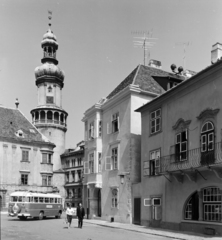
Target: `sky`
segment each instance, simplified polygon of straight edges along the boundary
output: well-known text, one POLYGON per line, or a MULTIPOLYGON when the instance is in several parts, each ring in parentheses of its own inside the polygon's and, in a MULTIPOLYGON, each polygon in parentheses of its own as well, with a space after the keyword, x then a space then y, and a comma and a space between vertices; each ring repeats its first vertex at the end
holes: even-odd
POLYGON ((37 106, 37 90, 34 73, 35 68, 41 65, 41 60, 43 53, 41 46, 42 37, 48 29, 48 10, 52 11, 52 29, 57 38, 59 45, 57 56, 59 66, 65 73, 64 87, 62 91, 62 106, 68 113, 68 129, 66 133, 66 148, 75 147, 84 137, 84 125, 82 120, 85 111, 101 99, 106 96, 140 64, 143 64, 143 49, 134 47, 133 41, 138 37, 143 36, 144 31, 155 39, 155 44, 150 50, 150 58, 161 61, 163 70, 171 72, 170 65, 174 62, 178 67, 185 65, 185 68, 198 72, 211 64, 211 46, 217 42, 222 42, 222 0, 108 0, 0 0, 0 104, 6 107, 15 108, 15 98, 19 99, 19 110, 31 121, 30 111, 37 106), (186 60, 184 65, 184 48, 186 60))

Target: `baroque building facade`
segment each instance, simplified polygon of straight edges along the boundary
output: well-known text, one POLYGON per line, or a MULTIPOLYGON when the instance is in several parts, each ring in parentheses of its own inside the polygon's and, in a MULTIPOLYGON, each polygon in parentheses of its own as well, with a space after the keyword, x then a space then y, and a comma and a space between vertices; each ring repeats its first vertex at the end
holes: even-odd
POLYGON ((7 208, 9 201, 9 197, 11 193, 17 190, 39 191, 44 192, 57 192, 58 190, 53 182, 53 159, 55 144, 51 142, 42 134, 38 130, 33 124, 29 122, 19 109, 12 109, 0 106, 0 184, 0 208, 3 209, 7 208))
POLYGON ((179 230, 191 231, 222 236, 222 150, 221 145, 222 137, 222 118, 221 103, 222 99, 221 95, 222 89, 222 65, 221 58, 217 59, 217 56, 221 56, 221 44, 215 44, 212 50, 212 65, 206 68, 190 78, 140 108, 136 111, 141 113, 142 119, 141 170, 142 174, 140 183, 133 185, 133 217, 137 223, 146 226, 158 227, 179 230))
POLYGON ((170 84, 176 84, 184 80, 181 77, 164 71, 160 69, 159 61, 157 65, 147 66, 139 65, 105 98, 103 98, 84 113, 83 121, 85 125, 85 142, 84 175, 84 205, 87 210, 88 218, 99 217, 105 220, 123 222, 128 223, 132 223, 132 184, 140 182, 140 158, 141 130, 140 115, 134 110, 166 91, 170 84), (155 77, 167 77, 167 80, 155 79, 155 77))
POLYGON ((84 148, 85 143, 82 141, 78 143, 75 149, 66 149, 64 153, 61 155, 61 159, 62 169, 64 173, 65 178, 65 182, 64 186, 65 190, 65 204, 70 203, 72 207, 76 207, 81 203, 83 202, 83 177, 84 179, 83 170, 84 148))

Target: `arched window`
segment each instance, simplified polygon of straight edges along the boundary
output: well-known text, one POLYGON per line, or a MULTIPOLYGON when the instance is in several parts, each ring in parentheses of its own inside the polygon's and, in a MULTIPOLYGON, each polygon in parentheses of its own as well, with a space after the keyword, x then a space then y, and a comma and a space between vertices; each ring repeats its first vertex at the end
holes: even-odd
POLYGON ((47 120, 52 120, 52 111, 48 111, 47 114, 47 120))
POLYGON ((45 121, 45 111, 41 111, 40 113, 40 117, 41 121, 45 121))
POLYGON ((215 159, 214 152, 215 147, 214 140, 214 134, 215 136, 214 130, 214 126, 212 122, 208 121, 202 126, 201 133, 201 165, 208 165, 214 163, 215 159))

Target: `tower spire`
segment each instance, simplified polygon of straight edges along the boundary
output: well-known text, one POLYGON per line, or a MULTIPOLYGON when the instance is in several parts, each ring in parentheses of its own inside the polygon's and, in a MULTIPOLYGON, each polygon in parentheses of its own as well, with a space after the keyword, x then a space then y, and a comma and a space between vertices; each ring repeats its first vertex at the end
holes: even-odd
POLYGON ((52 11, 48 10, 48 14, 49 24, 48 22, 49 28, 51 28, 51 23, 52 15, 52 11))

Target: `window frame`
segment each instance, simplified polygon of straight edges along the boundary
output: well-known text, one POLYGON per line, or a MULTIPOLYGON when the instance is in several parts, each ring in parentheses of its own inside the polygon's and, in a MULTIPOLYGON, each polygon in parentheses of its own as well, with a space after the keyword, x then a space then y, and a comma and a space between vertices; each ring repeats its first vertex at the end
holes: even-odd
POLYGON ((112 168, 111 166, 112 170, 118 170, 118 157, 119 155, 118 150, 118 146, 115 146, 111 148, 111 157, 112 161, 111 162, 112 168))
POLYGON ((94 121, 93 121, 89 123, 89 132, 88 139, 90 140, 94 139, 94 134, 95 128, 94 124, 95 125, 94 121))
POLYGON ((25 162, 29 162, 29 150, 27 149, 22 149, 22 160, 20 161, 25 162))
POLYGON ((118 209, 119 205, 118 199, 119 197, 119 193, 118 188, 111 188, 111 208, 115 208, 118 209))
POLYGON ((89 169, 89 174, 95 173, 94 165, 95 161, 95 156, 94 152, 90 153, 89 154, 89 159, 88 164, 89 162, 88 171, 89 169))
POLYGON ((150 113, 150 135, 152 135, 160 132, 162 128, 162 110, 163 109, 159 108, 151 112, 150 113), (157 117, 157 113, 159 111, 160 113, 157 117), (159 126, 159 128, 157 131, 157 126, 159 126), (157 121, 159 120, 159 122, 157 125, 157 121), (154 127, 154 131, 151 129, 154 127), (152 123, 154 123, 154 125, 155 126, 151 126, 153 125, 152 123), (154 114, 154 117, 151 116, 154 114))
POLYGON ((176 162, 180 162, 188 160, 188 131, 189 130, 185 129, 184 130, 176 134, 176 138, 175 153, 175 160, 176 162), (183 132, 185 135, 185 141, 183 141, 182 136, 183 132), (183 146, 186 146, 186 149, 184 150, 183 151, 183 146), (185 158, 181 158, 183 157, 183 153, 186 157, 185 158), (177 149, 178 147, 178 151, 177 149))
POLYGON ((112 133, 117 133, 119 130, 119 112, 117 112, 113 114, 112 115, 111 123, 112 127, 112 133))
POLYGON ((21 181, 21 185, 26 186, 28 185, 28 173, 21 173, 21 179, 20 177, 21 181), (23 181, 24 181, 24 182, 23 183, 23 181))
POLYGON ((46 174, 42 174, 42 186, 52 186, 52 175, 46 174), (44 184, 45 181, 46 184, 44 184))
POLYGON ((161 149, 160 148, 150 151, 149 164, 149 174, 150 176, 154 176, 158 175, 158 172, 160 172, 160 165, 161 153, 161 149), (154 154, 154 158, 152 158, 153 152, 154 154))

